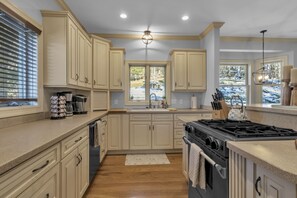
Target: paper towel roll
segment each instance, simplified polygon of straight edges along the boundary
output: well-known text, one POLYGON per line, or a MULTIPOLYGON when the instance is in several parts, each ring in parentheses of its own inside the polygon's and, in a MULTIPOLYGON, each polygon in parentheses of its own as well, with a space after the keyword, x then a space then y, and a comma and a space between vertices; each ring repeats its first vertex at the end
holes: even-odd
POLYGON ((196 96, 192 96, 191 99, 191 108, 193 109, 197 109, 197 97, 196 96))
POLYGON ((291 83, 293 84, 297 84, 297 68, 293 68, 292 70, 291 68, 291 83))
POLYGON ((287 66, 283 66, 282 79, 283 80, 289 80, 290 78, 291 69, 294 67, 291 65, 285 65, 287 66))

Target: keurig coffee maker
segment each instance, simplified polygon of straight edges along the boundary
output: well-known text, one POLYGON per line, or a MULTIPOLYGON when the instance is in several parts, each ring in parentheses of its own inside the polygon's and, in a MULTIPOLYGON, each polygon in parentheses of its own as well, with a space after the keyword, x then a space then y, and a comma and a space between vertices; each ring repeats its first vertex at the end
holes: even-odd
POLYGON ((86 106, 87 97, 83 95, 77 95, 73 96, 73 114, 85 114, 87 113, 86 106))

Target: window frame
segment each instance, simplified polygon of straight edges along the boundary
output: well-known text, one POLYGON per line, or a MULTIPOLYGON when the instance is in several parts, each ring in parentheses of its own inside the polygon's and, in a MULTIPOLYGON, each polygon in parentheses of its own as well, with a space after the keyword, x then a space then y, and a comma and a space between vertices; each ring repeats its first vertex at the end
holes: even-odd
POLYGON ((250 61, 242 60, 221 60, 219 66, 220 67, 222 65, 244 65, 246 66, 245 69, 246 72, 245 85, 220 85, 219 83, 219 87, 246 87, 246 104, 244 105, 249 105, 251 100, 250 101, 251 96, 250 89, 250 82, 252 82, 248 79, 250 79, 250 73, 251 63, 250 61))
POLYGON ((26 14, 21 11, 12 4, 10 2, 4 1, 5 2, 1 2, 0 7, 5 12, 18 20, 22 19, 24 19, 20 21, 26 21, 37 29, 40 30, 40 34, 39 34, 37 39, 38 45, 38 53, 37 51, 38 59, 37 67, 38 69, 38 79, 37 92, 38 90, 37 105, 35 106, 21 106, 5 107, 1 107, 0 110, 0 118, 4 118, 23 115, 43 112, 43 98, 44 94, 43 83, 43 66, 42 68, 43 62, 43 43, 42 26, 39 24, 26 14))
POLYGON ((147 83, 151 80, 149 75, 150 71, 150 66, 165 66, 165 78, 166 86, 165 84, 166 99, 168 104, 170 104, 170 66, 169 62, 165 61, 147 61, 127 60, 125 64, 125 75, 126 79, 125 86, 126 84, 125 91, 125 105, 129 105, 142 106, 148 105, 149 101, 150 100, 147 100, 149 96, 149 89, 150 83, 147 83), (130 66, 139 66, 145 66, 145 72, 146 76, 145 77, 146 81, 145 86, 145 92, 146 100, 144 101, 131 101, 129 97, 130 97, 130 66))
MULTIPOLYGON (((255 88, 257 95, 256 99, 256 103, 265 104, 280 104, 282 99, 282 95, 280 95, 280 103, 263 103, 263 86, 280 86, 281 90, 280 91, 282 90, 282 83, 278 84, 264 85, 259 85, 255 88)), ((264 62, 266 63, 277 62, 282 62, 281 68, 280 69, 280 73, 282 73, 283 66, 287 65, 288 63, 288 56, 274 56, 276 57, 272 57, 264 58, 264 62)), ((262 67, 263 59, 259 59, 255 60, 255 69, 260 68, 262 67)))

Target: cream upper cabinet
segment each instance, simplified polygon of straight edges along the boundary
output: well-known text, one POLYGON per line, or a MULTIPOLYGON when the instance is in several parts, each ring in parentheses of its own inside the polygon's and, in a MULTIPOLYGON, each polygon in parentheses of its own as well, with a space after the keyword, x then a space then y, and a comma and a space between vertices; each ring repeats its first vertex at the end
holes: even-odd
POLYGON ((85 86, 89 88, 92 88, 92 71, 93 73, 92 68, 92 45, 90 41, 86 40, 85 45, 85 86))
POLYGON ((152 122, 152 128, 151 126, 152 132, 152 149, 172 149, 173 147, 173 122, 171 121, 164 122, 164 121, 162 122, 152 122))
POLYGON ((125 49, 117 48, 111 48, 110 53, 110 79, 109 77, 110 83, 110 90, 119 90, 123 91, 124 89, 124 75, 123 77, 124 71, 124 61, 125 49))
POLYGON ((152 136, 151 135, 151 122, 149 121, 134 121, 130 122, 130 149, 151 149, 152 136))
POLYGON ((205 50, 174 50, 171 52, 172 70, 172 91, 206 91, 206 54, 205 50))
POLYGON ((110 42, 107 41, 102 39, 95 36, 93 36, 93 88, 96 89, 108 89, 109 87, 109 58, 110 42))
POLYGON ((44 58, 44 85, 51 87, 72 87, 91 88, 86 82, 88 77, 86 60, 88 60, 88 56, 85 45, 88 41, 90 44, 90 39, 87 33, 82 29, 69 12, 63 11, 42 11, 43 20, 44 58))

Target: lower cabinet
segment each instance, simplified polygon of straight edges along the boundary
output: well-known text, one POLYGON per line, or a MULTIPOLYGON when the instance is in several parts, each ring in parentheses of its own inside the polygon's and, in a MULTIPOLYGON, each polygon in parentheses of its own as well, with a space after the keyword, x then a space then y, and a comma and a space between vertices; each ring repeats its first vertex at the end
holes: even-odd
POLYGON ((62 193, 61 193, 63 198, 78 198, 82 197, 87 188, 89 184, 89 140, 86 140, 83 142, 75 149, 69 154, 61 161, 62 179, 62 193))
POLYGON ((19 198, 59 198, 60 196, 60 178, 59 165, 57 165, 53 168, 38 180, 17 197, 19 198))
POLYGON ((134 150, 155 149, 173 149, 173 115, 171 114, 130 114, 130 149, 134 150))
POLYGON ((296 185, 285 180, 277 176, 271 172, 259 166, 256 166, 256 179, 255 184, 256 198, 296 198, 296 185))
POLYGON ((98 126, 100 131, 99 135, 100 147, 100 163, 102 162, 106 155, 108 149, 107 146, 108 145, 107 138, 108 132, 107 134, 108 130, 107 127, 108 121, 107 116, 103 116, 105 117, 101 118, 101 124, 98 126))
POLYGON ((108 147, 107 145, 109 151, 116 150, 128 150, 129 148, 129 115, 127 114, 112 114, 108 115, 108 147))

